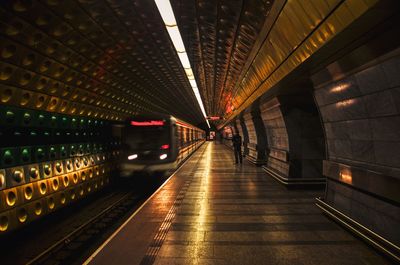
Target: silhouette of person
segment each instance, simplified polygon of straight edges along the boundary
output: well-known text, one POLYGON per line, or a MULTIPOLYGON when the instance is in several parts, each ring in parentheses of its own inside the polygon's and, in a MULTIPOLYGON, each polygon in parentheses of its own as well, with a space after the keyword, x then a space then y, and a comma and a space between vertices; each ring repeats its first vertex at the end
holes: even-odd
POLYGON ((222 144, 223 144, 223 135, 220 131, 219 136, 219 143, 222 144))
POLYGON ((239 163, 238 162, 242 163, 242 155, 241 151, 242 139, 238 132, 236 132, 236 134, 232 137, 232 141, 234 150, 235 160, 235 164, 239 163))

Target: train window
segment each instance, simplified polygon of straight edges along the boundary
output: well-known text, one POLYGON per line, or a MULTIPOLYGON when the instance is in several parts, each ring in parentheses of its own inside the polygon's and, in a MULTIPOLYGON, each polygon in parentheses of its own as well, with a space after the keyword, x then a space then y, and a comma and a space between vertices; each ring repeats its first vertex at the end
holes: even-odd
POLYGON ((184 146, 183 145, 183 140, 182 127, 179 126, 178 129, 179 146, 180 147, 184 146))
POLYGON ((141 126, 137 127, 133 126, 127 126, 123 132, 123 140, 131 149, 144 150, 157 150, 161 148, 161 146, 170 142, 170 133, 169 126, 141 126))

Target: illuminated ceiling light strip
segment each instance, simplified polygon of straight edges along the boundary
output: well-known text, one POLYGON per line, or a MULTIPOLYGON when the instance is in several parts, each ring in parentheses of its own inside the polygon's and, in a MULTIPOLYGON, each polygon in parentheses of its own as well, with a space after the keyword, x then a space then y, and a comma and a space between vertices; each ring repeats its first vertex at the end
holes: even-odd
POLYGON ((194 78, 193 72, 191 68, 187 69, 185 68, 186 75, 187 75, 190 80, 189 76, 190 77, 193 77, 194 78))
POLYGON ((174 45, 174 46, 178 53, 185 53, 186 55, 185 48, 181 35, 177 26, 166 26, 168 32, 174 45))
POLYGON ((178 54, 180 61, 182 65, 185 69, 191 69, 191 66, 186 52, 178 52, 178 54))
POLYGON ((184 69, 192 88, 201 110, 204 117, 209 128, 210 128, 210 124, 209 124, 204 106, 192 71, 189 59, 185 50, 184 44, 178 27, 176 21, 173 11, 172 7, 169 0, 154 0, 157 7, 166 27, 168 33, 170 37, 178 55, 181 63, 184 69))
POLYGON ((155 2, 163 20, 166 26, 175 26, 177 25, 174 14, 172 8, 171 4, 170 4, 169 0, 155 0, 155 2))
POLYGON ((189 81, 191 85, 192 88, 197 88, 197 84, 195 80, 193 79, 189 79, 189 81))

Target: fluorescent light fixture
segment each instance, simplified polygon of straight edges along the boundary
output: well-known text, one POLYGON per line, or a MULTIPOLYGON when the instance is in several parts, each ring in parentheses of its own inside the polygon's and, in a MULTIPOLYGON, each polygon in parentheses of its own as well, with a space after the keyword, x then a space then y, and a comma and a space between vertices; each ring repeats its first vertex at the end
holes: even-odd
POLYGON ((155 0, 155 2, 159 11, 166 26, 174 26, 177 24, 176 22, 172 8, 172 7, 169 0, 155 0))
POLYGON ((185 70, 186 74, 190 80, 190 77, 193 77, 194 79, 194 75, 193 72, 191 68, 186 68, 185 70))
POLYGON ((167 26, 167 30, 170 36, 175 48, 179 54, 185 52, 185 47, 180 34, 178 27, 176 26, 171 27, 167 26))
MULTIPOLYGON (((192 88, 196 88, 197 88, 197 84, 195 80, 193 79, 189 79, 189 81, 191 85, 192 88)), ((193 89, 194 90, 196 89, 193 89)))
MULTIPOLYGON (((154 0, 161 16, 163 20, 169 35, 181 62, 194 93, 204 117, 209 128, 210 127, 204 107, 191 67, 189 59, 185 50, 184 44, 178 27, 174 15, 172 7, 169 0, 154 0)), ((160 157, 161 160, 166 159, 167 155, 163 153, 160 157)))
POLYGON ((137 158, 139 156, 137 154, 133 154, 133 155, 128 156, 128 160, 133 160, 137 158))
POLYGON ((161 154, 159 158, 161 159, 159 160, 163 160, 167 158, 167 154, 163 154, 162 155, 161 154))
POLYGON ((187 69, 191 69, 191 66, 186 52, 178 52, 178 55, 180 60, 183 67, 183 68, 187 69))

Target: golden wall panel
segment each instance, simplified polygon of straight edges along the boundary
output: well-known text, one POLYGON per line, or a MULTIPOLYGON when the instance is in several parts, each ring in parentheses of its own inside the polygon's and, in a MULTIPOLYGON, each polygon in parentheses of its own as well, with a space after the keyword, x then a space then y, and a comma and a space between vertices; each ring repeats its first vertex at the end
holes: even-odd
POLYGON ((230 114, 226 122, 227 123, 256 99, 276 84, 336 35, 348 26, 356 19, 377 3, 377 0, 350 0, 342 2, 338 0, 313 0, 311 1, 288 1, 282 11, 263 44, 248 71, 243 79, 234 99, 235 111, 230 114), (242 89, 247 94, 253 94, 247 98, 243 96, 242 89), (257 73, 258 77, 250 74, 253 70, 257 73))

